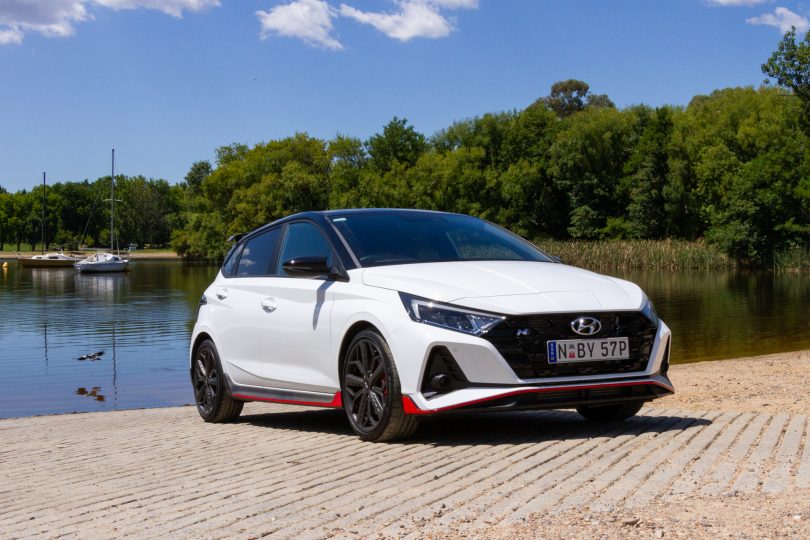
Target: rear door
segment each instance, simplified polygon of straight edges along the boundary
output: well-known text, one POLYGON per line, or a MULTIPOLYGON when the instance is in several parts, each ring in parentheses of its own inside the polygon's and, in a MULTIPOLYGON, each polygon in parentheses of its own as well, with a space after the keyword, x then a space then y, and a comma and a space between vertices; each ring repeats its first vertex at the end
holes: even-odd
POLYGON ((263 367, 260 351, 260 337, 270 323, 269 314, 263 304, 267 282, 275 271, 276 256, 282 228, 276 227, 249 238, 245 243, 232 275, 219 278, 214 291, 217 308, 214 313, 214 317, 220 355, 229 365, 227 370, 236 384, 253 385, 262 385, 263 367))

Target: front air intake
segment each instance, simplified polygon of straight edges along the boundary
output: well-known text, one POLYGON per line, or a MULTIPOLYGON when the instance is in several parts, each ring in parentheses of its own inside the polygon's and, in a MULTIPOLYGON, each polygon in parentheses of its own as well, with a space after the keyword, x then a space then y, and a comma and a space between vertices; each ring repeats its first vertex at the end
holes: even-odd
POLYGON ((421 390, 424 397, 428 399, 454 391, 469 386, 469 382, 448 349, 443 346, 436 346, 430 352, 422 381, 421 390))

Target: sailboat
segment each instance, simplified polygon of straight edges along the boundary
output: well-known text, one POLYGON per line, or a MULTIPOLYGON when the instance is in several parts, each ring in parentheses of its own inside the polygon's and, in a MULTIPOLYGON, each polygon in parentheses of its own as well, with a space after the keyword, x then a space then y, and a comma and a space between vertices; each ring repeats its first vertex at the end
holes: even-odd
POLYGON ((129 266, 129 260, 123 258, 118 254, 111 253, 115 248, 114 219, 114 205, 115 199, 114 195, 115 181, 115 155, 113 149, 112 154, 111 195, 110 250, 110 252, 102 252, 93 254, 85 259, 75 263, 74 267, 80 272, 85 273, 114 272, 119 272, 126 271, 129 266))
POLYGON ((46 186, 46 173, 43 171, 43 194, 42 217, 42 254, 18 259, 20 266, 28 268, 71 268, 80 259, 66 255, 62 252, 45 253, 45 224, 46 186))

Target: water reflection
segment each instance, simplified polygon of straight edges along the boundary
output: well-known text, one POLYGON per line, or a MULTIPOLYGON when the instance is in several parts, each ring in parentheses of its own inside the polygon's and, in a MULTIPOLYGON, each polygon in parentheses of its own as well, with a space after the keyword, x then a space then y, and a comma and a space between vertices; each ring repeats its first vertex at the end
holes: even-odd
POLYGON ((102 394, 100 393, 101 389, 100 387, 94 387, 89 391, 84 387, 79 387, 75 393, 80 396, 90 397, 100 402, 104 402, 107 398, 102 394))
POLYGON ((764 272, 670 272, 635 271, 616 274, 641 285, 654 302, 657 310, 673 331, 673 362, 679 363, 772 353, 810 348, 810 334, 806 320, 807 306, 810 306, 810 276, 764 272))

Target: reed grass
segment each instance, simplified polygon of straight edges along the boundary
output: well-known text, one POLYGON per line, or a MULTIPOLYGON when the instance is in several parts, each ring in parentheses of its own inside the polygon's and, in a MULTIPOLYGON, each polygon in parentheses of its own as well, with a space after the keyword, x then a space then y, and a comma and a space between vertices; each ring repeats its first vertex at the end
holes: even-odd
POLYGON ((534 243, 545 251, 562 259, 564 263, 594 270, 618 269, 707 270, 732 269, 738 267, 736 262, 716 248, 701 241, 665 240, 627 240, 581 241, 538 240, 534 243))
POLYGON ((775 254, 773 266, 775 271, 782 272, 810 272, 810 248, 795 247, 775 254))

